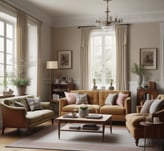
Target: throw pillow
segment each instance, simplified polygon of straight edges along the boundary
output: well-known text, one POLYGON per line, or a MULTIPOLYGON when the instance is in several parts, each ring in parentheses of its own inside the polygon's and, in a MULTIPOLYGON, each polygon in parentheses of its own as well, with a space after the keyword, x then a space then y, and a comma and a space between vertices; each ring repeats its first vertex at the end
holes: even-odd
POLYGON ((152 113, 158 112, 160 110, 164 108, 164 100, 156 99, 155 99, 151 105, 150 108, 149 112, 152 113))
POLYGON ((76 102, 76 93, 63 92, 65 93, 65 96, 67 100, 67 104, 75 104, 76 102))
POLYGON ((88 101, 87 94, 76 94, 76 104, 88 104, 88 101))
POLYGON ((42 109, 42 107, 40 103, 40 97, 35 97, 37 98, 27 98, 27 101, 31 111, 38 110, 42 109))
POLYGON ((149 113, 149 111, 150 107, 154 100, 146 100, 141 109, 140 113, 149 113))
POLYGON ((125 93, 120 92, 118 95, 116 102, 117 105, 124 106, 124 102, 125 100, 128 96, 128 94, 123 94, 125 93))
POLYGON ((14 101, 14 106, 17 107, 21 107, 25 109, 27 112, 26 106, 25 108, 24 104, 21 103, 16 101, 15 103, 14 101))
POLYGON ((105 101, 105 104, 108 105, 112 105, 116 104, 116 99, 118 95, 117 93, 112 93, 114 94, 109 93, 105 101))

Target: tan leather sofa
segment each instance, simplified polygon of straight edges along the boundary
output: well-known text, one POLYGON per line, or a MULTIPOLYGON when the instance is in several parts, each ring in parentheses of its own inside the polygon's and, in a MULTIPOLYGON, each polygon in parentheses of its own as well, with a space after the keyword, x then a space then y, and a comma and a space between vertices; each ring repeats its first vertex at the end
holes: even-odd
MULTIPOLYGON (((140 122, 145 121, 146 121, 147 118, 151 118, 152 122, 154 117, 159 117, 160 121, 164 122, 164 106, 162 105, 160 110, 156 112, 152 113, 140 113, 142 112, 136 113, 131 113, 126 115, 126 126, 128 130, 132 136, 135 140, 136 145, 137 147, 139 143, 139 139, 144 138, 145 136, 144 132, 144 128, 141 124, 140 126, 140 122)), ((155 130, 152 130, 152 127, 147 127, 146 134, 146 138, 158 138, 156 137, 164 138, 164 124, 162 125, 158 125, 155 130), (152 133, 155 132, 157 133, 152 133), (157 136, 158 134, 159 136, 157 136), (160 135, 159 134, 160 132, 160 135)), ((160 94, 161 95, 158 95, 157 99, 161 99, 162 100, 164 99, 164 95, 160 94)), ((155 101, 154 99, 153 101, 155 101)), ((139 108, 141 108, 140 106, 139 108)), ((140 111, 139 109, 138 111, 140 111)))
POLYGON ((49 102, 40 102, 41 106, 41 109, 39 110, 30 111, 30 110, 27 103, 27 98, 31 98, 33 96, 17 96, 19 97, 14 97, 1 100, 0 101, 0 109, 2 116, 2 134, 4 134, 5 127, 6 128, 27 128, 29 129, 33 127, 43 123, 44 122, 51 120, 51 121, 53 125, 54 116, 54 112, 50 109, 49 102), (27 107, 18 107, 14 106, 14 102, 18 102, 22 103, 27 107))
MULTIPOLYGON (((112 121, 125 121, 125 115, 129 113, 131 113, 131 92, 127 90, 127 91, 122 90, 118 91, 108 90, 72 90, 71 93, 86 94, 87 94, 88 101, 89 111, 91 113, 111 114, 112 114, 112 121), (105 104, 105 101, 109 93, 112 94, 121 92, 128 95, 124 102, 123 106, 117 105, 109 105, 105 104)), ((65 98, 61 98, 59 101, 59 114, 62 115, 66 113, 69 113, 74 111, 74 110, 79 108, 79 105, 75 104, 67 104, 67 101, 66 96, 65 98)))

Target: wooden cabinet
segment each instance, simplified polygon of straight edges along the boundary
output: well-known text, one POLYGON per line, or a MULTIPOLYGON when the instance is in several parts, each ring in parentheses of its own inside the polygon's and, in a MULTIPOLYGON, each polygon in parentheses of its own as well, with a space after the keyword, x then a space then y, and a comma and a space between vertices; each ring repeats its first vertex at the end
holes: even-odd
POLYGON ((155 99, 157 97, 158 93, 158 89, 144 88, 138 88, 137 91, 137 105, 143 105, 146 100, 151 99, 155 99))
POLYGON ((61 84, 60 82, 60 84, 52 83, 51 86, 51 96, 53 100, 53 94, 55 94, 59 95, 60 98, 65 96, 64 93, 65 91, 69 92, 71 90, 75 89, 75 87, 73 83, 65 83, 61 84))

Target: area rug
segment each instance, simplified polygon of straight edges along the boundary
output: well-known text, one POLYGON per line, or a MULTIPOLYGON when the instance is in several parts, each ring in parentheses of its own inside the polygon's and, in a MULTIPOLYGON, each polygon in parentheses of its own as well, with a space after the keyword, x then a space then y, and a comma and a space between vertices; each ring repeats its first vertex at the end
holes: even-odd
MULTIPOLYGON (((105 130, 105 138, 103 143, 102 138, 102 134, 92 133, 67 132, 63 131, 61 133, 61 138, 59 141, 58 136, 58 132, 56 126, 52 126, 50 127, 46 127, 36 133, 29 136, 25 138, 8 145, 6 147, 18 148, 39 149, 55 150, 72 151, 124 151, 139 151, 143 150, 143 142, 142 139, 140 143, 140 147, 135 146, 135 141, 131 136, 127 130, 126 127, 122 126, 113 126, 113 131, 111 135, 110 130, 108 127, 105 130)), ((157 151, 153 148, 149 147, 148 151, 157 151)))

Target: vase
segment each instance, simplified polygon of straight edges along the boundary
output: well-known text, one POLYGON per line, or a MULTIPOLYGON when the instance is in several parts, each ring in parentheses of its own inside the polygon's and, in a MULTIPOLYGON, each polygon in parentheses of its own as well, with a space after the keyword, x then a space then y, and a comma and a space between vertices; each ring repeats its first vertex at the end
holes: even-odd
POLYGON ((88 116, 89 112, 89 110, 87 109, 79 109, 79 117, 84 117, 88 116))
POLYGON ((17 86, 17 91, 19 96, 25 95, 26 93, 26 86, 17 86))
POLYGON ((138 88, 141 88, 142 87, 143 77, 142 75, 138 75, 137 78, 138 88))

